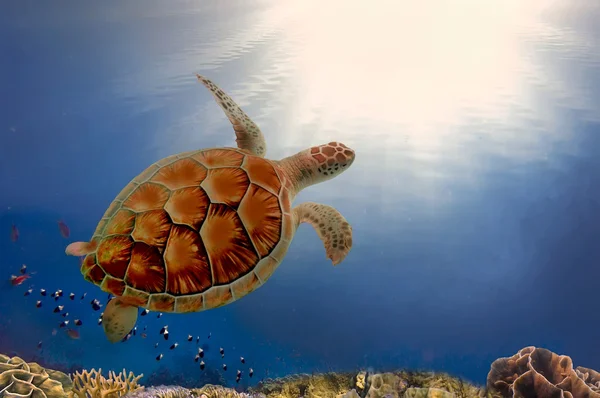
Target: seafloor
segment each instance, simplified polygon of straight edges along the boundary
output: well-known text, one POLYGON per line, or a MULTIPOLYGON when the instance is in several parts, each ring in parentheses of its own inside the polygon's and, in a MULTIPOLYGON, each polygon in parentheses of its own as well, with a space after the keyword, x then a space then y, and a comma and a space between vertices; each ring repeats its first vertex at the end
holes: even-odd
POLYGON ((58 370, 47 369, 34 362, 27 362, 20 358, 0 355, 0 397, 61 398, 108 398, 125 397, 148 398, 152 397, 171 398, 187 397, 208 398, 235 397, 296 398, 426 398, 511 397, 518 398, 600 398, 600 373, 583 367, 574 368, 570 357, 556 354, 543 348, 526 347, 511 357, 498 359, 492 363, 485 386, 477 386, 443 373, 400 371, 377 373, 362 371, 355 373, 298 374, 278 379, 265 379, 247 391, 241 392, 218 385, 207 384, 200 388, 187 388, 179 386, 145 386, 140 382, 144 375, 135 375, 124 370, 120 373, 110 372, 103 374, 101 370, 85 370, 68 375, 58 370))

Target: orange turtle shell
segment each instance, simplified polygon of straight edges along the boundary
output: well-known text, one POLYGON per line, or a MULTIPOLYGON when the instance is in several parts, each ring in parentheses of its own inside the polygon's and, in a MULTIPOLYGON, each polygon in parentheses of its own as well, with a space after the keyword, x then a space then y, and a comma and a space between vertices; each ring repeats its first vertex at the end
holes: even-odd
POLYGON ((135 305, 157 311, 170 312, 187 312, 200 311, 225 305, 242 297, 257 288, 269 278, 284 256, 294 233, 288 184, 280 168, 274 162, 234 148, 221 148, 194 151, 168 157, 150 166, 127 185, 111 204, 98 225, 92 238, 95 251, 86 256, 80 269, 85 279, 100 286, 102 290, 125 299, 135 305))

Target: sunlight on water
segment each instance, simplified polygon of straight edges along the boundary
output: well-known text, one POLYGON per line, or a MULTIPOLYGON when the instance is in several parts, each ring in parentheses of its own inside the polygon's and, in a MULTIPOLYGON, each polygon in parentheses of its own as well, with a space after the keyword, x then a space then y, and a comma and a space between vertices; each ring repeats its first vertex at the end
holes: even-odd
MULTIPOLYGON (((412 3, 380 0, 376 4, 359 1, 297 1, 258 7, 238 24, 230 27, 198 26, 206 40, 186 46, 181 56, 164 59, 165 70, 150 68, 142 75, 128 81, 137 81, 136 93, 158 88, 153 82, 170 76, 170 83, 161 85, 168 90, 188 89, 193 82, 190 70, 210 74, 216 68, 227 69, 230 62, 255 54, 244 75, 234 74, 231 81, 220 83, 264 129, 267 121, 278 121, 277 129, 286 133, 268 134, 271 157, 280 157, 305 146, 308 138, 316 144, 337 137, 350 145, 369 145, 377 141, 395 149, 401 144, 420 156, 451 138, 457 152, 471 143, 473 136, 458 136, 452 128, 473 116, 485 123, 496 124, 480 133, 490 140, 487 150, 504 151, 509 147, 515 159, 547 156, 548 146, 540 142, 539 130, 553 123, 551 114, 542 114, 531 93, 537 83, 554 96, 563 96, 572 105, 586 110, 585 95, 572 95, 566 81, 545 75, 546 70, 538 64, 528 43, 539 45, 557 36, 562 41, 568 32, 553 31, 538 20, 548 4, 542 1, 523 2, 515 0, 498 3, 492 7, 477 1, 412 3), (526 134, 510 127, 523 124, 523 120, 531 124, 531 130, 526 134), (498 131, 504 132, 500 143, 495 136, 498 131), (203 34, 218 29, 220 35, 203 34)), ((190 127, 201 125, 207 131, 223 128, 227 121, 206 94, 195 92, 195 102, 200 95, 205 101, 171 126, 169 134, 171 144, 200 143, 190 127)), ((565 138, 554 136, 550 142, 565 138)))
POLYGON ((457 122, 463 107, 474 106, 491 113, 502 111, 494 105, 501 95, 514 95, 520 85, 518 71, 520 61, 518 39, 514 25, 522 11, 517 7, 503 3, 498 7, 490 7, 481 2, 463 2, 458 8, 445 1, 423 3, 388 1, 381 1, 375 6, 362 1, 347 2, 341 1, 327 2, 316 1, 298 3, 293 22, 286 25, 286 34, 293 38, 300 38, 301 45, 297 48, 298 70, 303 94, 296 106, 303 122, 313 122, 316 110, 325 109, 326 129, 349 117, 397 124, 409 129, 417 141, 435 140, 434 136, 442 132, 429 129, 439 123, 457 122))

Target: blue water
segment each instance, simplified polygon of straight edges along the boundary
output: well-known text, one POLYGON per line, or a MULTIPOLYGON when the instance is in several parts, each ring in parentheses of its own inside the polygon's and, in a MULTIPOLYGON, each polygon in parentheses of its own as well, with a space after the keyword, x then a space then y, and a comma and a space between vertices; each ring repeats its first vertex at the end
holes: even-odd
POLYGON ((19 0, 2 2, 0 33, 0 277, 6 280, 0 291, 0 351, 67 365, 131 371, 151 375, 161 364, 196 375, 195 344, 184 340, 189 333, 208 346, 207 365, 219 371, 219 347, 226 349, 227 380, 233 384, 236 369, 255 368, 254 380, 298 372, 409 367, 446 371, 483 384, 491 362, 531 344, 573 357, 574 364, 600 370, 600 316, 600 33, 600 4, 594 0, 483 2, 466 0, 426 2, 424 6, 408 1, 343 2, 293 1, 171 1, 39 2, 19 0), (228 92, 260 126, 268 141, 268 157, 278 159, 308 147, 335 140, 352 147, 358 156, 351 169, 335 179, 302 191, 295 203, 310 200, 335 206, 354 227, 354 247, 342 265, 332 267, 314 230, 302 224, 282 265, 266 285, 241 300, 219 309, 188 315, 152 313, 138 322, 138 334, 125 343, 109 344, 88 302, 93 298, 106 302, 106 294, 80 277, 78 259, 63 254, 68 242, 89 239, 104 210, 125 184, 154 161, 171 154, 201 148, 234 145, 234 135, 228 120, 194 76, 196 72, 206 75, 228 92), (56 304, 48 297, 38 310, 39 288, 76 293, 77 301, 60 298, 71 317, 83 320, 80 340, 71 340, 58 325, 64 318, 51 312, 56 304), (35 274, 25 284, 13 288, 7 281, 24 263, 35 274), (69 240, 60 236, 57 220, 64 220, 72 230, 69 240), (168 323, 171 334, 167 344, 157 332, 168 323), (20 240, 10 241, 11 224, 19 226, 20 240), (138 335, 145 324, 148 328, 146 340, 138 335), (177 340, 180 346, 172 352, 167 347, 177 340), (31 285, 34 295, 22 296, 31 285))

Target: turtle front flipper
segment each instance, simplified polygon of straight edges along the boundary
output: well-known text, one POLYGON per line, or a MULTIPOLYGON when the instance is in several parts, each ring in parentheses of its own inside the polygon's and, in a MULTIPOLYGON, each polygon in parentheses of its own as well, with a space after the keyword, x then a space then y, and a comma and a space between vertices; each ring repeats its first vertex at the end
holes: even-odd
POLYGON ((73 242, 66 247, 65 254, 73 256, 84 256, 92 252, 96 249, 96 242, 73 242))
POLYGON ((230 121, 236 134, 236 141, 239 148, 248 151, 257 156, 264 157, 266 153, 266 143, 263 135, 259 128, 239 106, 226 93, 210 80, 198 74, 196 74, 199 81, 207 87, 230 121))
POLYGON ((315 229, 318 235, 323 242, 326 250, 327 257, 332 261, 333 265, 338 265, 346 257, 352 246, 352 228, 343 216, 334 208, 330 206, 311 202, 306 202, 299 205, 293 209, 296 225, 305 222, 311 224, 315 229))
POLYGON ((108 339, 112 344, 120 341, 134 328, 138 315, 138 307, 127 304, 121 297, 113 297, 106 306, 102 319, 103 323, 104 331, 108 339))

